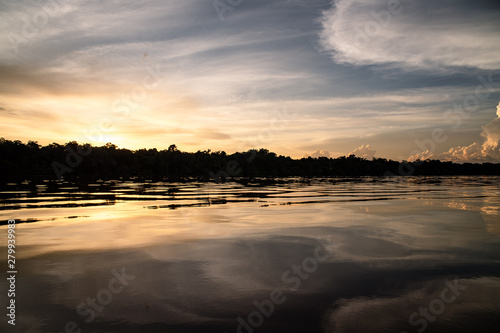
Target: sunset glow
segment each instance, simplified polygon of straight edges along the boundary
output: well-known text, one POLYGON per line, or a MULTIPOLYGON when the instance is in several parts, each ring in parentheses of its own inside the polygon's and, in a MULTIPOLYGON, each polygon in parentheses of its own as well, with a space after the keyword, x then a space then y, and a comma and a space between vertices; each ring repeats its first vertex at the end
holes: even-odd
POLYGON ((211 2, 191 0, 179 2, 160 1, 108 3, 104 4, 69 1, 52 2, 42 5, 27 1, 3 5, 0 13, 3 42, 0 47, 0 131, 5 139, 35 140, 42 144, 76 141, 99 145, 111 142, 123 148, 165 148, 174 143, 183 151, 212 149, 230 152, 261 147, 296 158, 322 151, 324 155, 335 157, 348 154, 369 144, 376 156, 401 160, 417 156, 432 156, 460 161, 500 161, 499 142, 484 132, 482 126, 489 126, 489 134, 499 131, 496 110, 500 97, 499 72, 500 18, 498 2, 484 1, 477 5, 439 5, 439 12, 427 13, 423 2, 402 1, 390 11, 384 1, 316 0, 311 4, 300 1, 245 1, 231 11, 219 12, 211 2), (431 139, 434 129, 442 129, 444 140, 433 145, 419 144, 431 139), (492 148, 484 154, 475 149, 486 142, 492 148), (475 148, 474 156, 462 153, 475 148))

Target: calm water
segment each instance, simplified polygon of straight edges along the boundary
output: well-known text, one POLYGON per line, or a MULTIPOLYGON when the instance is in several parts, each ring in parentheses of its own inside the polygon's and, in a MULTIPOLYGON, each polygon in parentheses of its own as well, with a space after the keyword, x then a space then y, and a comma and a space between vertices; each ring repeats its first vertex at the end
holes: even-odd
MULTIPOLYGON (((244 184, 170 183, 103 181, 83 186, 69 183, 10 184, 0 192, 0 230, 2 267, 6 267, 7 219, 16 219, 16 327, 8 326, 5 314, 0 324, 0 332, 155 332, 455 332, 500 332, 500 177, 456 177, 414 178, 371 178, 303 181, 292 178, 275 183, 257 180, 244 184)), ((7 279, 1 279, 0 288, 3 300, 7 292, 7 279)))

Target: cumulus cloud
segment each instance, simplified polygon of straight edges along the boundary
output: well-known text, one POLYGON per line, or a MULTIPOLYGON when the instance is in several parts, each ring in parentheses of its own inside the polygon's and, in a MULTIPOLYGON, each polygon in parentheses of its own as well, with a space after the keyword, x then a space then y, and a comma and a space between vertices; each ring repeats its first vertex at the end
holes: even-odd
POLYGON ((496 113, 497 117, 482 127, 482 131, 481 135, 485 140, 482 142, 475 142, 467 146, 463 146, 453 147, 448 151, 440 154, 436 154, 428 150, 424 152, 410 156, 408 160, 410 161, 429 159, 436 159, 457 162, 474 162, 478 163, 491 162, 500 162, 500 103, 498 104, 496 113))
POLYGON ((373 159, 374 155, 375 155, 376 151, 371 148, 369 144, 367 146, 363 145, 357 148, 348 155, 354 155, 354 156, 370 160, 373 159))
MULTIPOLYGON (((367 145, 363 145, 357 148, 353 151, 348 154, 348 156, 351 155, 371 160, 374 156, 376 152, 376 151, 372 149, 370 145, 369 144, 367 145)), ((304 153, 303 158, 309 158, 307 157, 317 158, 321 157, 334 158, 334 154, 333 154, 326 150, 317 150, 309 154, 305 154, 304 153)))
POLYGON ((310 154, 305 154, 304 153, 303 158, 313 157, 312 158, 326 157, 329 158, 333 157, 331 153, 329 151, 325 150, 317 150, 310 154))
POLYGON ((330 53, 336 62, 358 65, 389 64, 408 69, 432 69, 450 67, 469 67, 485 69, 500 69, 500 59, 497 55, 500 51, 500 34, 498 34, 498 23, 500 19, 500 12, 488 7, 499 5, 482 2, 481 6, 473 7, 466 3, 459 4, 451 0, 440 1, 422 0, 417 2, 403 1, 393 2, 385 0, 337 0, 333 8, 323 12, 322 21, 321 43, 324 49, 330 53))

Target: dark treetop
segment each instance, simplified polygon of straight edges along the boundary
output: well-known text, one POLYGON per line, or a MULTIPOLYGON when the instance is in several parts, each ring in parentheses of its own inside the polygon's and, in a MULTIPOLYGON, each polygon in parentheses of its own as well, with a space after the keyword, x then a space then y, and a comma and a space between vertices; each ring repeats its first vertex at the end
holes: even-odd
POLYGON ((477 164, 468 163, 460 164, 435 160, 416 161, 412 163, 395 161, 379 158, 368 160, 353 156, 334 158, 307 158, 295 159, 270 152, 266 149, 252 150, 227 155, 224 151, 213 152, 208 150, 192 153, 179 151, 174 144, 165 150, 149 149, 141 149, 137 150, 121 149, 110 143, 100 147, 70 142, 63 145, 53 143, 42 147, 34 140, 25 144, 18 140, 12 141, 0 138, 0 154, 2 158, 0 181, 3 183, 11 181, 54 179, 63 178, 69 180, 89 180, 101 178, 114 179, 118 177, 145 177, 153 179, 174 180, 191 177, 201 180, 213 180, 218 181, 236 177, 280 177, 297 176, 302 177, 357 176, 480 175, 500 175, 500 164, 489 163, 477 164))

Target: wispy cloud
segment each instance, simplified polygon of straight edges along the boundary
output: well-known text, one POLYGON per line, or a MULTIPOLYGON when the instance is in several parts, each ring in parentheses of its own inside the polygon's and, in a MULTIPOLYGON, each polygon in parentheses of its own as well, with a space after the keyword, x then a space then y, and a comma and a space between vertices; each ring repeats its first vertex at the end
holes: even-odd
POLYGON ((332 58, 338 62, 356 65, 382 65, 399 67, 405 70, 433 70, 454 67, 468 67, 493 70, 500 69, 500 59, 497 55, 500 51, 500 15, 498 2, 480 1, 474 4, 458 4, 452 0, 438 1, 425 0, 417 1, 404 0, 398 1, 376 0, 337 0, 333 8, 324 12, 321 22, 323 27, 321 35, 323 48, 331 53, 332 58))
MULTIPOLYGON (((443 113, 477 86, 478 71, 500 68, 498 57, 498 2, 479 1, 474 4, 401 0, 401 13, 391 15, 391 21, 370 37, 368 43, 357 48, 352 45, 358 30, 373 20, 372 11, 388 10, 386 1, 274 0, 243 2, 221 23, 210 1, 192 0, 173 2, 158 1, 67 1, 47 14, 38 2, 22 0, 1 4, 0 16, 0 98, 5 112, 0 113, 0 132, 9 139, 38 140, 43 144, 54 141, 85 140, 85 133, 98 130, 103 120, 113 123, 96 145, 112 140, 119 146, 129 148, 157 147, 165 148, 174 143, 184 150, 211 149, 232 152, 257 140, 262 129, 268 128, 274 112, 285 108, 298 119, 288 124, 261 145, 278 153, 299 157, 309 152, 332 156, 347 155, 356 147, 367 144, 377 148, 377 156, 395 158, 414 150, 413 140, 443 124, 443 113), (156 68, 162 82, 125 116, 114 114, 112 106, 116 99, 129 98, 151 68, 156 68), (10 41, 13 35, 24 38, 15 53, 10 41)), ((477 141, 482 126, 490 120, 491 101, 484 101, 456 132, 449 134, 446 149, 477 141)), ((489 92, 496 102, 500 96, 497 89, 489 92)))

